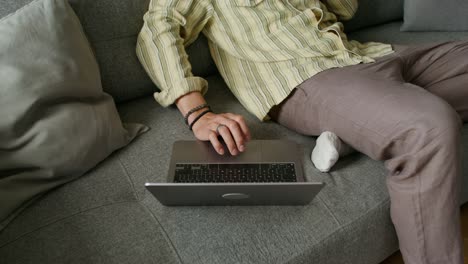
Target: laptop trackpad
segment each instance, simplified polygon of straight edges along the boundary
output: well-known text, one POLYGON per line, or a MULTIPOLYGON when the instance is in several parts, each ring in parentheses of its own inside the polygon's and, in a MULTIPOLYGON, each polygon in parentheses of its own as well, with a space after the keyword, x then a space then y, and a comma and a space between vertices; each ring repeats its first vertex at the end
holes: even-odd
POLYGON ((181 162, 185 163, 189 162, 194 163, 242 163, 244 162, 249 163, 262 162, 262 149, 261 151, 262 144, 258 141, 249 141, 246 145, 246 150, 238 155, 233 157, 229 152, 226 145, 224 145, 225 151, 225 155, 219 155, 214 149, 209 141, 175 141, 173 148, 173 160, 176 163, 181 162))
POLYGON ((251 141, 246 144, 246 150, 235 156, 231 155, 226 145, 223 142, 223 146, 225 150, 225 155, 219 155, 210 144, 206 144, 208 142, 202 142, 205 143, 205 149, 206 156, 206 160, 211 163, 211 162, 220 163, 225 163, 223 162, 229 163, 233 162, 234 163, 250 163, 261 162, 262 158, 261 143, 257 141, 251 141))

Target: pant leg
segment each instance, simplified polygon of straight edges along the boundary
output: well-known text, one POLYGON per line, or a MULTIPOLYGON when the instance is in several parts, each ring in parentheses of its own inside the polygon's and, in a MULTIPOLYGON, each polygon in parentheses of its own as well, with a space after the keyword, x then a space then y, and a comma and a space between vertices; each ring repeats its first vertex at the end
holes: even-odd
POLYGON ((447 102, 418 86, 405 82, 402 72, 404 62, 398 55, 389 55, 371 64, 362 64, 327 70, 316 75, 301 84, 291 96, 271 112, 271 117, 279 123, 306 135, 317 135, 324 131, 333 131, 345 142, 374 159, 385 160, 385 165, 388 170, 387 185, 391 201, 391 217, 396 229, 402 254, 406 263, 452 263, 461 264, 463 261, 459 211, 460 159, 460 135, 461 123, 458 115, 447 102))
POLYGON ((421 47, 412 47, 407 53, 400 55, 405 62, 406 74, 406 81, 422 87, 445 100, 457 111, 464 122, 468 122, 468 40, 456 41, 431 44, 427 44, 421 47))

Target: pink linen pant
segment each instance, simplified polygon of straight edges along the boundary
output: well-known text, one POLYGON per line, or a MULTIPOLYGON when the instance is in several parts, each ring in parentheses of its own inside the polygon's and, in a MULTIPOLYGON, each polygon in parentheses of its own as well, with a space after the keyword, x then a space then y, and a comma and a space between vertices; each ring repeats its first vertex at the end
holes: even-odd
POLYGON ((389 172, 386 182, 391 202, 391 217, 397 232, 400 247, 405 263, 410 264, 436 263, 445 264, 463 264, 463 257, 460 224, 459 195, 461 183, 461 122, 468 122, 468 41, 457 41, 409 46, 394 45, 396 52, 378 59, 375 63, 361 64, 325 70, 300 84, 288 98, 270 112, 271 119, 302 134, 316 136, 325 131, 334 132, 345 142, 357 150, 376 160, 382 160, 389 172))

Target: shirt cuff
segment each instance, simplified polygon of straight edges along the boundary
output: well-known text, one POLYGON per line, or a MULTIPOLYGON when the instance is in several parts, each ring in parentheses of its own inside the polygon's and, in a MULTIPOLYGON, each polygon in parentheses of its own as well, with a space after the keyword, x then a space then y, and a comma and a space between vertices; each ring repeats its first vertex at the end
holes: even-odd
POLYGON ((188 93, 193 92, 199 92, 205 95, 208 89, 208 82, 204 79, 200 77, 188 77, 179 82, 174 84, 173 87, 154 93, 154 98, 161 106, 166 107, 173 104, 180 97, 188 93))

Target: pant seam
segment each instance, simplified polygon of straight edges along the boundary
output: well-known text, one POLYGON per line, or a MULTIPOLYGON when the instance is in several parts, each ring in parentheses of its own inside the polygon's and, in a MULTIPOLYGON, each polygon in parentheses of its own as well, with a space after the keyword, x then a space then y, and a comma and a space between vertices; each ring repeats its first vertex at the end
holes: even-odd
POLYGON ((421 232, 422 242, 421 248, 422 252, 422 257, 423 263, 427 263, 427 252, 425 240, 425 233, 423 219, 422 215, 421 198, 421 185, 422 185, 421 181, 421 177, 418 177, 418 187, 417 191, 418 215, 418 220, 420 223, 420 228, 419 228, 421 232))

